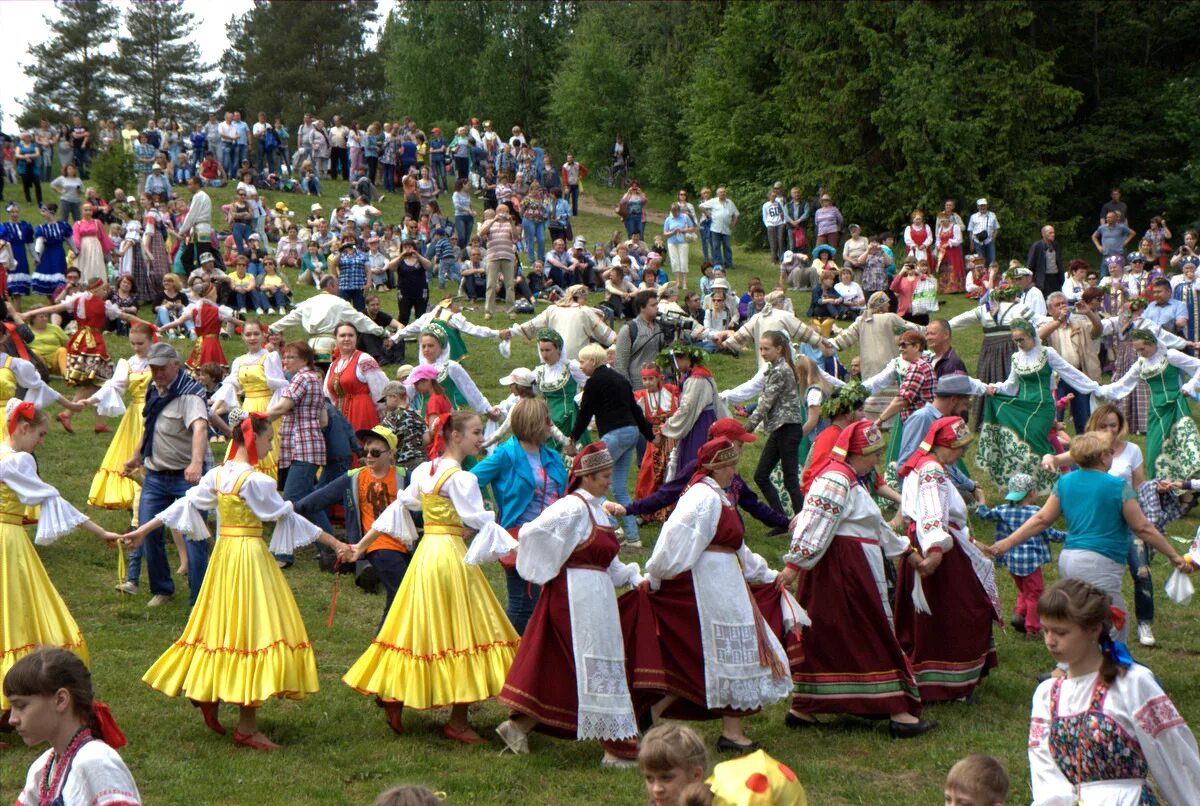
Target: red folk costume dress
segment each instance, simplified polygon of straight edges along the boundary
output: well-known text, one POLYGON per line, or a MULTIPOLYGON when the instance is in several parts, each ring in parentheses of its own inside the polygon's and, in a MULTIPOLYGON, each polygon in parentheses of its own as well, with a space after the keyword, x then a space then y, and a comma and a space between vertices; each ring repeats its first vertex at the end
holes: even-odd
MULTIPOLYGON (((543 587, 498 700, 513 711, 538 720, 537 731, 561 738, 622 743, 637 737, 637 727, 630 691, 624 642, 615 588, 636 587, 642 579, 638 565, 618 560, 619 544, 612 519, 602 510, 603 499, 578 489, 545 509, 537 518, 521 527, 516 569, 523 579, 543 587)), ((635 743, 609 748, 611 752, 626 756, 636 755, 635 743)))
POLYGON ((938 293, 963 293, 965 285, 965 266, 962 247, 962 235, 960 227, 952 221, 948 222, 939 221, 936 230, 937 254, 941 258, 935 258, 935 262, 940 261, 936 273, 938 277, 938 293))
POLYGON ((80 292, 67 297, 62 303, 75 319, 78 328, 67 344, 67 385, 98 385, 112 377, 114 365, 108 354, 102 331, 110 319, 120 319, 121 311, 115 304, 90 292, 80 292))
POLYGON ((331 363, 325 379, 324 387, 326 395, 351 424, 355 430, 366 430, 380 424, 376 404, 388 379, 374 358, 367 354, 357 350, 348 357, 339 356, 331 363))
MULTIPOLYGON (((778 592, 773 586, 761 589, 767 594, 752 595, 748 582, 773 583, 776 576, 762 557, 750 551, 744 542, 744 527, 734 504, 710 476, 703 476, 689 486, 664 526, 644 572, 653 592, 648 598, 655 619, 661 654, 663 690, 679 698, 663 712, 667 718, 698 720, 747 715, 789 696, 792 686, 788 672, 789 658, 777 634, 808 620, 790 594, 778 592), (777 602, 771 616, 760 611, 759 597, 777 602), (781 620, 778 630, 769 622, 781 620)), ((639 711, 649 704, 639 695, 639 711)))
POLYGON ((1001 623, 1001 611, 993 563, 976 547, 967 530, 968 508, 940 462, 930 452, 946 420, 962 421, 958 418, 943 418, 934 423, 920 447, 899 471, 902 480, 901 511, 911 521, 909 536, 912 549, 924 557, 935 551, 944 554, 939 567, 923 580, 907 562, 902 563, 896 589, 895 620, 897 638, 910 659, 924 703, 951 700, 969 696, 991 667, 999 665, 991 630, 991 622, 1001 623))
POLYGON ((887 592, 886 563, 908 551, 908 541, 890 530, 868 488, 838 454, 821 460, 825 468, 812 483, 792 535, 791 546, 784 559, 790 567, 799 569, 797 599, 812 620, 812 627, 804 632, 804 658, 791 668, 795 687, 792 707, 797 713, 832 713, 869 714, 905 712, 919 717, 922 705, 913 670, 896 637, 887 592), (854 640, 847 640, 847 629, 853 629, 854 640))
MULTIPOLYGON (((675 442, 664 438, 664 443, 661 449, 648 443, 643 460, 638 472, 634 498, 638 500, 651 494, 664 483, 671 451, 675 442)), ((652 393, 645 389, 635 391, 635 400, 642 409, 647 420, 652 426, 656 435, 661 435, 661 425, 677 410, 679 403, 679 393, 669 386, 663 386, 658 392, 652 393)), ((662 522, 668 513, 665 509, 646 517, 647 521, 662 522)))
POLYGON ((190 316, 194 325, 197 341, 186 362, 187 368, 194 370, 207 363, 216 363, 226 368, 230 365, 219 342, 222 322, 234 321, 235 317, 232 309, 217 304, 206 298, 186 305, 180 316, 190 316))

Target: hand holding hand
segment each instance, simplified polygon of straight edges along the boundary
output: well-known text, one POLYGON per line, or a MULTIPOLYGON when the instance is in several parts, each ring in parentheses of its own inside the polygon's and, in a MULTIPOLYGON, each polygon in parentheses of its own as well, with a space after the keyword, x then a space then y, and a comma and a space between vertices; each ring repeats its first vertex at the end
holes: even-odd
POLYGON ((976 503, 982 505, 986 504, 986 499, 981 486, 977 484, 973 492, 973 496, 976 503))
POLYGON ((1048 472, 1054 473, 1057 472, 1057 467, 1054 455, 1050 454, 1045 454, 1040 461, 1040 467, 1048 472))
POLYGON ((985 396, 990 397, 995 395, 997 390, 995 384, 989 384, 985 390, 985 396))
POLYGON ((111 547, 115 547, 115 544, 122 539, 122 535, 105 529, 101 536, 101 538, 111 547))
POLYGON ((84 403, 80 401, 66 401, 64 400, 62 404, 64 408, 66 408, 73 412, 77 413, 83 411, 85 407, 84 403))
POLYGON ((198 483, 202 475, 202 465, 199 463, 191 463, 184 469, 184 479, 190 484, 194 484, 198 483))
POLYGON ((610 515, 614 517, 623 517, 628 513, 625 507, 619 503, 614 501, 605 501, 602 508, 610 515))
POLYGON ((782 591, 791 589, 795 582, 798 576, 798 571, 790 566, 786 566, 777 576, 776 581, 776 586, 778 590, 782 591))
POLYGON ((139 530, 134 530, 118 537, 123 546, 128 550, 136 549, 142 543, 144 538, 139 530))
POLYGON ((499 331, 499 335, 500 339, 506 341, 511 339, 511 328, 506 328, 499 331))
POLYGON ((916 568, 917 573, 922 577, 928 577, 934 573, 942 561, 943 555, 941 552, 932 552, 919 563, 916 568))

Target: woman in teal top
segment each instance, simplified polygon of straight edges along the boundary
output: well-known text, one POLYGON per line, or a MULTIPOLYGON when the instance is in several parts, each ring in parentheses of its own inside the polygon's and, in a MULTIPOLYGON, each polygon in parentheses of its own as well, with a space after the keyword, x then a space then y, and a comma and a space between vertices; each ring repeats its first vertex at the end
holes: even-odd
POLYGON ((1054 349, 1042 346, 1035 327, 1027 320, 1019 319, 1011 322, 1012 339, 1018 349, 1012 356, 1009 376, 1004 383, 988 387, 995 392, 984 403, 976 459, 977 464, 989 473, 998 485, 1004 485, 1014 473, 1025 473, 1034 477, 1040 490, 1047 491, 1054 485, 1058 475, 1041 467, 1040 458, 1048 453, 1053 453, 1048 436, 1054 425, 1056 411, 1051 377, 1055 373, 1079 393, 1094 393, 1098 385, 1061 357, 1054 349))
MULTIPOLYGON (((1111 436, 1105 432, 1088 432, 1073 438, 1070 448, 1071 458, 1080 469, 1062 476, 1040 511, 1007 538, 984 549, 993 559, 1052 526, 1060 515, 1067 521, 1067 536, 1059 558, 1059 571, 1062 578, 1077 578, 1099 587, 1111 596, 1114 606, 1125 612, 1127 607, 1121 588, 1130 544, 1134 536, 1167 556, 1176 568, 1187 570, 1186 562, 1146 518, 1130 485, 1123 478, 1107 474, 1113 457, 1111 436)), ((1127 623, 1119 631, 1118 640, 1126 641, 1127 623)))
POLYGON ((1127 336, 1138 358, 1124 375, 1095 391, 1094 396, 1119 401, 1134 392, 1140 382, 1145 382, 1149 390, 1149 405, 1147 415, 1146 465, 1148 477, 1159 479, 1188 479, 1200 475, 1200 434, 1190 412, 1187 396, 1194 396, 1200 383, 1200 360, 1174 349, 1163 349, 1152 331, 1134 328, 1127 336))

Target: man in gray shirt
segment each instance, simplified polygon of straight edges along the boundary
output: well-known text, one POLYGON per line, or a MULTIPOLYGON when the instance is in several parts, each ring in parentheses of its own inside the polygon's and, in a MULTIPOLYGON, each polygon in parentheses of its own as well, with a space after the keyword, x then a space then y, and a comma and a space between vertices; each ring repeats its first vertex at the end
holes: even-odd
MULTIPOLYGON (((209 415, 205 388, 181 370, 180 356, 169 344, 158 342, 146 354, 152 377, 144 408, 145 427, 142 440, 124 467, 127 475, 144 466, 145 471, 138 516, 141 524, 151 520, 196 484, 212 461, 208 440, 209 415)), ((175 590, 164 546, 163 529, 159 528, 149 533, 129 557, 127 580, 116 587, 123 593, 136 594, 142 554, 146 557, 152 596, 147 606, 156 607, 169 601, 175 590)), ((205 540, 186 540, 188 582, 190 590, 189 603, 194 604, 208 565, 208 546, 205 540)))
POLYGON ((1099 226, 1092 235, 1092 240, 1099 253, 1104 257, 1113 255, 1124 256, 1125 247, 1135 236, 1134 231, 1124 223, 1119 221, 1117 212, 1110 210, 1106 215, 1105 223, 1099 226))
POLYGON ((635 391, 643 388, 641 372, 644 367, 653 366, 658 354, 664 345, 664 338, 660 327, 656 320, 658 312, 658 293, 648 289, 637 293, 633 303, 636 314, 617 334, 613 368, 627 380, 635 391))

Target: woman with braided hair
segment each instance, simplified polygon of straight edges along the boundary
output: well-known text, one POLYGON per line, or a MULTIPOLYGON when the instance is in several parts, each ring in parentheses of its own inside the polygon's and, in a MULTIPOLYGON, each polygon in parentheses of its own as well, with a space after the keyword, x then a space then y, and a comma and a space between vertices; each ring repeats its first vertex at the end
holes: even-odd
POLYGON ((1092 394, 1099 385, 1066 361, 1054 349, 1041 344, 1036 328, 1027 318, 1010 321, 1011 337, 1017 349, 1011 359, 1011 370, 1005 383, 990 385, 983 409, 976 461, 999 484, 1004 484, 1015 472, 1032 475, 1041 490, 1048 490, 1054 483, 1056 474, 1041 467, 1041 456, 1054 452, 1047 437, 1054 426, 1056 412, 1052 381, 1054 373, 1077 391, 1092 394))
POLYGON ((142 681, 171 698, 183 693, 200 710, 206 725, 219 734, 227 732, 218 719, 219 702, 238 705, 240 710, 238 726, 231 738, 236 745, 265 750, 279 747, 258 730, 257 709, 272 696, 298 700, 318 691, 315 657, 298 606, 272 553, 294 554, 296 548, 319 541, 347 560, 352 549, 293 511, 293 504, 280 498, 274 479, 254 468, 272 448, 273 429, 266 415, 234 409, 228 414, 232 435, 227 460, 206 473, 188 494, 123 538, 126 547, 136 547, 149 532, 164 525, 185 534, 190 540, 206 540, 209 534, 204 512, 217 510, 217 540, 203 584, 181 636, 146 672, 142 681), (275 522, 269 546, 262 540, 265 521, 275 522))

